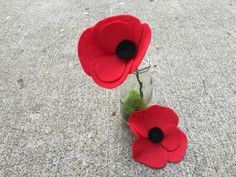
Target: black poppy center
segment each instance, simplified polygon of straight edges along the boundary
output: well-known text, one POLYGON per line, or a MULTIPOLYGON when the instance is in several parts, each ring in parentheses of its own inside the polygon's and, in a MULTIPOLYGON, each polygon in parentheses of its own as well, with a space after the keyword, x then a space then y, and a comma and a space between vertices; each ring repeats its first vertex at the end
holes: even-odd
POLYGON ((148 138, 154 143, 159 143, 163 140, 164 136, 164 135, 161 129, 156 127, 153 127, 155 128, 150 129, 148 134, 148 138))
POLYGON ((135 43, 129 40, 124 40, 122 41, 118 44, 118 45, 116 49, 116 54, 119 58, 127 60, 127 59, 131 59, 136 53, 136 47, 135 43))

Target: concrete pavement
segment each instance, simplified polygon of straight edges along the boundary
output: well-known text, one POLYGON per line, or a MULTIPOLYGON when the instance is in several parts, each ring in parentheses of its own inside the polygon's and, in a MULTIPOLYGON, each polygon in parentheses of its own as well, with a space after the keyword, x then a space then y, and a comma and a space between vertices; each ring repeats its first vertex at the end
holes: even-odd
POLYGON ((232 177, 236 175, 236 0, 201 0, 197 1, 177 0, 140 0, 136 1, 128 0, 123 1, 89 0, 10 0, 6 1, 0 0, 0 176, 85 176, 89 177, 100 176, 180 176, 232 177), (153 32, 153 38, 147 55, 157 67, 152 68, 154 87, 153 103, 170 106, 178 112, 180 119, 180 128, 184 130, 189 139, 187 154, 182 162, 178 164, 168 164, 164 169, 154 170, 133 161, 131 154, 132 135, 126 125, 121 122, 119 110, 119 91, 102 89, 95 85, 83 72, 77 60, 76 47, 79 34, 85 29, 104 17, 123 13, 130 13, 149 23, 153 32))

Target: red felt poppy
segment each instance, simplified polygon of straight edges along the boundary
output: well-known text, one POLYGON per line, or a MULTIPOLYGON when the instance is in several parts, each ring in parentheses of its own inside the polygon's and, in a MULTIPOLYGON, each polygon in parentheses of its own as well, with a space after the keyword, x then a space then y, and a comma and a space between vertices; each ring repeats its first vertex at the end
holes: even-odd
POLYGON ((137 69, 143 58, 149 45, 151 37, 151 30, 147 23, 142 24, 139 19, 133 16, 129 15, 119 15, 106 18, 100 21, 94 26, 87 29, 83 32, 79 40, 78 45, 78 54, 83 70, 84 68, 85 73, 92 77, 93 79, 99 86, 107 88, 114 88, 120 85, 126 78, 128 74, 133 72, 137 69))
POLYGON ((137 138, 132 147, 133 159, 138 162, 142 163, 149 166, 153 168, 163 168, 167 162, 171 162, 176 163, 180 161, 184 157, 187 144, 187 137, 182 131, 177 128, 178 122, 178 117, 176 113, 172 109, 158 105, 154 105, 150 107, 133 113, 132 113, 128 121, 132 132, 134 133, 137 138))

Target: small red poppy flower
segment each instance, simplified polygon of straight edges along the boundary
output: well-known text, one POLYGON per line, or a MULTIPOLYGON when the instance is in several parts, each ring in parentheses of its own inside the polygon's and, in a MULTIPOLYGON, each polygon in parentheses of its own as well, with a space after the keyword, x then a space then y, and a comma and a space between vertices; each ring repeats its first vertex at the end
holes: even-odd
POLYGON ((151 32, 150 28, 146 23, 142 24, 139 19, 133 16, 129 15, 119 15, 106 18, 102 20, 95 24, 95 26, 89 28, 84 31, 81 36, 78 43, 78 54, 82 67, 86 73, 93 78, 93 79, 99 86, 107 88, 114 88, 120 85, 126 78, 128 74, 134 72, 137 68, 143 59, 150 42, 151 36, 151 32))
POLYGON ((167 162, 171 162, 176 163, 180 161, 184 157, 187 144, 187 137, 182 131, 177 128, 178 122, 178 117, 174 111, 169 108, 156 105, 151 106, 151 107, 132 113, 129 119, 129 125, 132 131, 136 135, 137 139, 132 146, 133 159, 138 162, 142 163, 149 166, 153 168, 163 168, 167 162))

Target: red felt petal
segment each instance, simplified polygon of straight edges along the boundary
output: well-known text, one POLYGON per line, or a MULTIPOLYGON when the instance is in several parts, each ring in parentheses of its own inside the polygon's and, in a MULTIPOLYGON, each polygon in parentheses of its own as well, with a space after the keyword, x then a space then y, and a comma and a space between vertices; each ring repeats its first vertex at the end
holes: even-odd
POLYGON ((154 124, 153 126, 152 121, 150 121, 148 116, 145 112, 146 109, 143 109, 132 113, 128 120, 128 121, 130 128, 132 131, 136 136, 137 137, 147 138, 148 137, 148 133, 150 129, 154 127, 154 124))
POLYGON ((96 46, 95 44, 92 36, 93 32, 93 28, 89 28, 83 32, 78 42, 78 56, 83 69, 84 69, 85 73, 91 76, 90 69, 91 63, 99 57, 103 55, 104 55, 104 51, 103 51, 96 46))
POLYGON ((167 151, 159 144, 155 144, 148 140, 149 139, 140 138, 135 141, 132 146, 133 159, 138 162, 142 163, 153 168, 162 168, 166 165, 167 161, 167 151))
POLYGON ((164 134, 164 138, 162 142, 161 141, 161 145, 165 148, 166 148, 167 151, 172 151, 176 150, 179 146, 181 142, 182 139, 181 132, 176 126, 169 126, 163 129, 164 134))
POLYGON ((132 124, 129 124, 129 126, 133 134, 138 138, 142 138, 143 136, 139 134, 139 133, 132 124))
POLYGON ((110 55, 112 56, 108 56, 100 57, 98 62, 96 64, 94 69, 95 69, 96 74, 101 81, 110 82, 115 81, 121 77, 125 70, 127 64, 125 61, 118 58, 114 55, 110 55))
POLYGON ((112 22, 123 22, 128 24, 132 32, 132 35, 127 39, 134 41, 138 46, 142 33, 142 27, 140 21, 136 17, 129 15, 118 15, 116 16, 112 16, 104 19, 100 21, 94 26, 94 30, 95 42, 99 47, 101 41, 97 40, 97 36, 99 36, 100 30, 102 28, 106 25, 112 22))
POLYGON ((104 48, 108 51, 114 54, 117 47, 120 42, 126 39, 129 39, 131 34, 131 30, 128 24, 120 21, 116 21, 108 24, 101 28, 99 32, 99 38, 100 42, 104 48))
POLYGON ((134 72, 136 70, 143 59, 145 55, 147 50, 150 43, 151 37, 151 30, 148 24, 143 24, 142 27, 143 31, 142 29, 142 36, 140 42, 138 46, 138 51, 135 58, 134 59, 134 63, 131 69, 131 72, 134 72))
POLYGON ((142 136, 135 128, 135 124, 134 126, 133 122, 135 118, 133 117, 136 117, 132 115, 137 113, 135 112, 133 112, 128 119, 128 124, 130 128, 134 135, 138 138, 142 138, 142 136))
POLYGON ((147 110, 147 114, 151 117, 151 119, 153 122, 153 124, 162 129, 170 125, 178 126, 178 117, 176 113, 171 109, 170 108, 158 105, 152 105, 154 106, 150 106, 147 110))
POLYGON ((132 64, 132 60, 130 60, 130 62, 129 60, 127 64, 126 62, 126 66, 124 71, 120 78, 119 78, 116 80, 110 82, 102 81, 99 77, 96 72, 96 69, 94 69, 96 66, 97 61, 93 63, 90 69, 91 73, 92 76, 94 81, 95 81, 95 83, 102 87, 110 89, 117 87, 124 82, 128 75, 130 70, 130 68, 132 64))
POLYGON ((139 19, 133 16, 129 15, 124 15, 126 16, 122 16, 121 21, 126 22, 128 24, 129 24, 130 27, 132 32, 132 35, 130 39, 131 40, 138 46, 139 45, 142 34, 142 25, 139 19))
POLYGON ((168 158, 167 158, 169 162, 177 163, 182 160, 185 154, 187 146, 188 140, 186 136, 182 131, 181 133, 181 143, 178 148, 174 151, 168 151, 167 154, 168 158))

